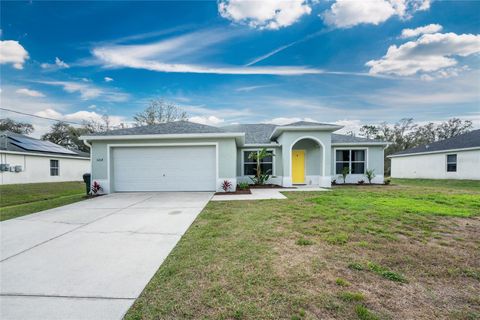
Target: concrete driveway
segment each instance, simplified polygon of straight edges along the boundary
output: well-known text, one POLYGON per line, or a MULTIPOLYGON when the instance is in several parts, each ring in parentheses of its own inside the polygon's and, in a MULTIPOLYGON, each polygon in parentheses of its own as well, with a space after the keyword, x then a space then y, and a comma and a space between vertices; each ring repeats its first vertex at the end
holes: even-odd
POLYGON ((0 259, 0 319, 121 319, 178 241, 214 194, 206 192, 164 192, 160 193, 117 193, 6 221, 0 223, 1 242, 0 259))

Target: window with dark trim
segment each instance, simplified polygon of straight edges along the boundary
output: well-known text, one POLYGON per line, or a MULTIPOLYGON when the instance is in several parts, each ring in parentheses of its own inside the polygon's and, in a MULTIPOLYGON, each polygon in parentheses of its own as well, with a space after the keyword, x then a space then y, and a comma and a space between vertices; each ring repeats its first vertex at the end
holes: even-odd
POLYGON ((50 175, 53 176, 58 176, 59 174, 59 160, 50 160, 50 175))
POLYGON ((343 168, 349 168, 349 173, 354 174, 364 174, 366 169, 366 163, 365 150, 347 149, 343 149, 341 150, 336 150, 336 171, 335 169, 336 174, 342 174, 343 168))
POLYGON ((457 154, 449 154, 451 155, 447 155, 447 172, 456 172, 457 170, 457 154))
MULTIPOLYGON (((243 167, 244 171, 243 174, 245 175, 249 175, 254 176, 256 173, 257 167, 257 163, 254 159, 249 159, 249 155, 253 152, 258 154, 259 150, 253 150, 251 151, 244 151, 243 156, 244 154, 243 161, 244 159, 243 167)), ((273 156, 268 156, 261 160, 261 165, 260 163, 262 173, 267 173, 273 174, 273 156)), ((272 151, 268 151, 269 154, 272 154, 272 151)))

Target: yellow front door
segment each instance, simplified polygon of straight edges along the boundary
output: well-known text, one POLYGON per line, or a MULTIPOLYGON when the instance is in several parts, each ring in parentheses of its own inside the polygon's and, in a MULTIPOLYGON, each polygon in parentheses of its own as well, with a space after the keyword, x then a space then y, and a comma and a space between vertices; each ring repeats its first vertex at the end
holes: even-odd
POLYGON ((305 183, 305 151, 303 150, 292 150, 292 183, 295 184, 301 184, 305 183))

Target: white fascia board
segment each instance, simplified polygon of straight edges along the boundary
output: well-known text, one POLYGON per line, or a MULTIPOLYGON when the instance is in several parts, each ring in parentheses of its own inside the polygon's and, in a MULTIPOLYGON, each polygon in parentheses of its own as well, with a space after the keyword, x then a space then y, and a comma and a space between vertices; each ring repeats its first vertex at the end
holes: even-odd
POLYGON ((62 155, 58 154, 42 154, 26 152, 9 151, 5 150, 0 150, 0 154, 9 154, 20 155, 37 156, 41 157, 58 158, 66 158, 73 159, 86 160, 90 160, 90 157, 74 156, 62 155))
POLYGON ((273 139, 279 136, 282 132, 287 131, 329 131, 331 132, 336 131, 343 128, 343 126, 337 125, 320 125, 318 126, 280 126, 275 128, 270 137, 270 139, 273 139))
POLYGON ((331 146, 387 146, 391 144, 390 142, 351 142, 347 143, 332 143, 331 146))
POLYGON ((200 134, 157 134, 135 135, 114 135, 82 136, 78 139, 89 141, 112 140, 137 140, 172 139, 189 139, 212 138, 244 138, 246 133, 202 133, 200 134))
POLYGON ((279 147, 283 146, 281 144, 273 143, 271 144, 244 144, 243 147, 247 148, 254 147, 264 147, 268 148, 275 147, 279 147))
POLYGON ((409 156, 426 155, 430 154, 447 153, 457 152, 466 151, 480 150, 480 147, 470 147, 472 148, 467 148, 449 149, 445 150, 429 151, 425 152, 411 153, 395 155, 390 155, 386 157, 388 158, 392 158, 409 156))

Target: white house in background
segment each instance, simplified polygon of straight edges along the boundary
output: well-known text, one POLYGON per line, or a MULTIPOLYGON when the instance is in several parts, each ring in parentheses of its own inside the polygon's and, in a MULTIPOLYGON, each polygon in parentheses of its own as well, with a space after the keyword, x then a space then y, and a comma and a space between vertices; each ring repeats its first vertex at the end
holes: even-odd
POLYGON ((438 179, 463 179, 480 180, 480 130, 476 130, 452 138, 406 150, 389 156, 391 159, 391 176, 394 178, 415 178, 438 179))
POLYGON ((6 131, 0 132, 0 172, 2 185, 49 182, 82 181, 84 173, 90 172, 90 154, 79 151, 73 151, 53 143, 32 138, 27 136, 6 131))

